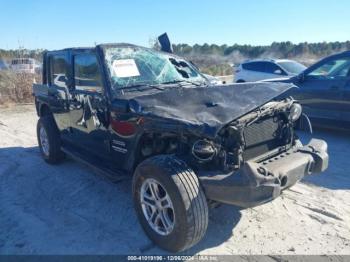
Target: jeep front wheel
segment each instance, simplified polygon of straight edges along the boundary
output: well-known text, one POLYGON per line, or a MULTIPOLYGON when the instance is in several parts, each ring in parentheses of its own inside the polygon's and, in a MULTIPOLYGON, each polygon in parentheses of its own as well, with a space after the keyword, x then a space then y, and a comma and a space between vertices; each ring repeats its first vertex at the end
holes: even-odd
POLYGON ((178 252, 189 248, 199 242, 204 235, 206 231, 208 223, 208 207, 204 193, 194 172, 182 161, 173 156, 162 155, 150 158, 141 163, 136 169, 133 180, 133 195, 135 208, 140 222, 148 237, 160 247, 171 252, 178 252))

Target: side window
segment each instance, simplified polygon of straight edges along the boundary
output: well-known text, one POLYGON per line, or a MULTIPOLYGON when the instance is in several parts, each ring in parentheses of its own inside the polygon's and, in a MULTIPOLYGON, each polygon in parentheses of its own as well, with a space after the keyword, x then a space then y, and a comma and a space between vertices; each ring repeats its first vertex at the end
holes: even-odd
POLYGON ((350 77, 350 58, 339 58, 341 59, 337 59, 329 61, 323 64, 309 73, 308 76, 310 76, 314 78, 324 78, 345 77, 350 77))
POLYGON ((273 63, 269 62, 270 63, 265 63, 265 72, 271 74, 277 74, 281 75, 283 72, 280 67, 273 63))
POLYGON ((254 63, 244 63, 243 65, 242 63, 242 68, 246 70, 253 70, 253 67, 254 63))
POLYGON ((81 90, 95 92, 102 92, 101 74, 97 60, 96 54, 79 54, 74 56, 74 74, 75 90, 81 90))
POLYGON ((249 62, 251 63, 246 63, 242 65, 243 68, 247 70, 255 71, 260 72, 264 72, 264 66, 265 62, 249 62))
POLYGON ((50 85, 54 85, 60 87, 67 87, 68 77, 68 66, 66 56, 62 55, 53 55, 49 57, 50 69, 49 71, 50 73, 49 81, 50 85))

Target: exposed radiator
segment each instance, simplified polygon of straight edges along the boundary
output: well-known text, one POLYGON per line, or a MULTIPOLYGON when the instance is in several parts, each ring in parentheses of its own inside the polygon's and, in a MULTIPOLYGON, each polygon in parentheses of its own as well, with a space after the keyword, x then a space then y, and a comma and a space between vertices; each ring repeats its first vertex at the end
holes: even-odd
POLYGON ((259 120, 256 122, 245 128, 244 133, 246 147, 243 156, 245 161, 249 160, 283 145, 286 143, 285 134, 285 129, 283 128, 284 122, 280 118, 276 117, 270 117, 270 118, 259 120))

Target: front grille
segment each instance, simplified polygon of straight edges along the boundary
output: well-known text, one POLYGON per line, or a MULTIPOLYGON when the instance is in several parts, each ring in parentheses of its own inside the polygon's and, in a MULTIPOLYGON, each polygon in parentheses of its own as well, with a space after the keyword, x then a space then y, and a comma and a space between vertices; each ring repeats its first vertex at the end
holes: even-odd
POLYGON ((243 155, 245 161, 256 157, 272 150, 276 148, 286 144, 286 130, 284 121, 279 117, 275 116, 259 120, 256 122, 245 128, 244 132, 245 144, 245 149, 243 155))

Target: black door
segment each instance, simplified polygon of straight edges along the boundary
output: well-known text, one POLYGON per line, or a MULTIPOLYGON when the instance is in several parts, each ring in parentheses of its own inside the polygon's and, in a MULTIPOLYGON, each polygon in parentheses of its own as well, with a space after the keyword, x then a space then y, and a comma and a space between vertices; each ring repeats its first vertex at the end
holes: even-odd
POLYGON ((297 84, 300 88, 294 96, 302 102, 304 110, 311 118, 318 119, 324 121, 330 120, 341 121, 342 119, 343 111, 347 109, 344 104, 344 97, 349 79, 350 57, 342 57, 328 60, 314 68, 305 74, 303 81, 297 84))
POLYGON ((62 138, 65 139, 69 137, 70 117, 68 103, 69 91, 68 87, 69 71, 69 57, 68 52, 64 51, 58 51, 56 52, 51 52, 44 60, 44 77, 43 82, 49 86, 48 95, 48 102, 58 128, 59 128, 62 138))
POLYGON ((348 76, 348 80, 346 84, 344 89, 343 102, 343 109, 341 113, 341 120, 345 122, 345 128, 350 129, 350 71, 349 69, 348 76))
POLYGON ((104 93, 104 88, 101 79, 101 67, 99 64, 96 54, 90 50, 85 52, 73 52, 72 57, 74 86, 69 99, 70 110, 71 130, 72 141, 86 152, 88 152, 101 158, 109 158, 109 133, 107 129, 107 105, 104 93))

